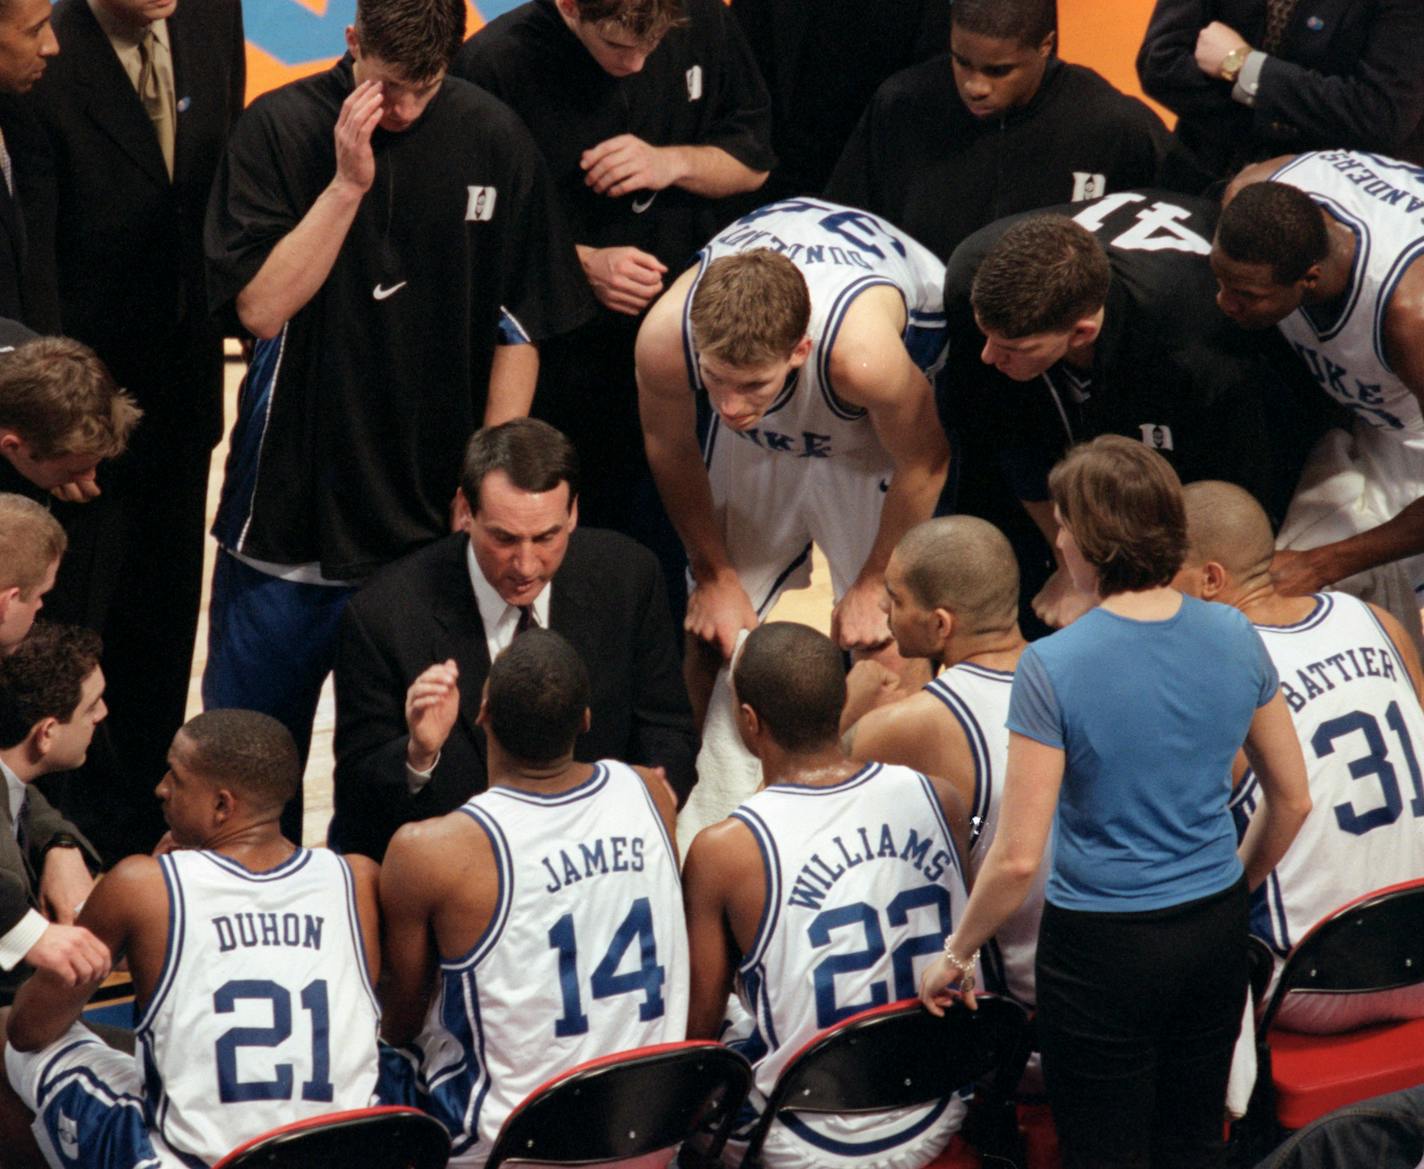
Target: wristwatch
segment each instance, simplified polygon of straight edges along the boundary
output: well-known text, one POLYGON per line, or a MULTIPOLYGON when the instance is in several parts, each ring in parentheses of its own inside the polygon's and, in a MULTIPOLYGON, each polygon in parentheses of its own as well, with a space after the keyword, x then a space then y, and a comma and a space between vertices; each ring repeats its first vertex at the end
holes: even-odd
POLYGON ((1227 53, 1222 60, 1219 69, 1219 78, 1233 85, 1236 81, 1252 49, 1247 45, 1241 45, 1227 53))
POLYGON ((48 856, 49 852, 56 848, 82 850, 81 842, 72 834, 65 832, 56 832, 45 845, 42 851, 42 859, 48 856))

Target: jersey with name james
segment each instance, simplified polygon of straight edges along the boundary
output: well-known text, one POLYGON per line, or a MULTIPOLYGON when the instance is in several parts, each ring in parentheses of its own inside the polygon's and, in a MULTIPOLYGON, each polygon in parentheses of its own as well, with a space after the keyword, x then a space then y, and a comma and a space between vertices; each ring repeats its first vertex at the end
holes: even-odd
POLYGON ((1365 152, 1334 150, 1302 154, 1276 171, 1270 179, 1302 189, 1331 217, 1354 235, 1356 248, 1347 290, 1338 306, 1327 311, 1303 305, 1278 325, 1320 386, 1364 423, 1424 450, 1424 420, 1418 400, 1390 366, 1385 349, 1385 319, 1393 296, 1409 266, 1424 255, 1424 169, 1365 152))
MULTIPOLYGON (((1007 764, 1009 735, 1007 720, 1014 673, 990 669, 968 662, 956 664, 926 685, 925 690, 943 704, 961 726, 974 763, 974 796, 971 814, 976 828, 968 850, 971 869, 977 875, 997 833, 1007 764)), ((1031 1008, 1036 1002, 1034 964, 1050 856, 1046 855, 1024 904, 1001 926, 982 954, 986 988, 1006 993, 1031 1008)))
POLYGON ((686 1031, 689 969, 680 877, 674 848, 642 778, 626 764, 603 759, 586 782, 568 791, 548 795, 498 786, 479 794, 461 808, 489 837, 499 878, 498 902, 486 931, 467 954, 441 961, 439 989, 417 1042, 424 1106, 447 1126, 461 1164, 482 1163, 507 1116, 531 1090, 552 1076, 591 1058, 647 1045, 682 1040, 686 1031))
MULTIPOLYGON (((1279 672, 1281 686, 1305 757, 1313 808, 1288 852, 1253 897, 1251 931, 1282 957, 1320 919, 1358 896, 1403 880, 1424 877, 1424 713, 1400 654, 1368 605, 1352 596, 1336 592, 1316 595, 1316 609, 1303 621, 1289 626, 1255 626, 1279 672)), ((1262 804, 1258 780, 1249 771, 1232 800, 1239 824, 1249 821, 1262 804)))
MULTIPOLYGON (((964 870, 934 787, 923 775, 904 767, 871 763, 840 784, 828 787, 773 785, 752 796, 731 813, 753 833, 762 856, 767 896, 756 936, 738 968, 738 994, 755 1023, 750 1037, 737 1045, 753 1064, 756 1091, 768 1095, 788 1061, 815 1033, 863 1010, 917 995, 919 978, 961 916, 967 899, 964 870)), ((787 1162, 895 1164, 893 1150, 913 1148, 925 1140, 946 1141, 959 1120, 959 1101, 943 1101, 927 1106, 859 1116, 787 1113, 770 1131, 767 1157, 780 1146, 787 1162)))
POLYGON ((370 984, 350 870, 343 858, 326 850, 297 849, 282 865, 257 873, 213 851, 180 850, 159 858, 170 902, 168 945, 159 981, 136 1032, 147 1122, 174 1150, 207 1164, 216 1163, 237 1145, 272 1128, 306 1117, 370 1105, 376 1084, 379 1010, 370 984))
POLYGON ((898 289, 906 306, 905 348, 918 367, 931 375, 942 358, 945 341, 943 305, 944 266, 933 253, 876 215, 820 200, 792 199, 769 204, 742 217, 712 239, 698 255, 698 271, 683 307, 683 338, 689 381, 695 391, 704 392, 690 321, 691 305, 706 267, 720 257, 766 248, 788 257, 806 280, 812 307, 807 331, 813 345, 805 364, 794 371, 757 426, 735 436, 772 453, 810 459, 849 457, 884 464, 887 460, 866 410, 839 397, 831 378, 831 354, 847 311, 862 292, 879 285, 898 289))

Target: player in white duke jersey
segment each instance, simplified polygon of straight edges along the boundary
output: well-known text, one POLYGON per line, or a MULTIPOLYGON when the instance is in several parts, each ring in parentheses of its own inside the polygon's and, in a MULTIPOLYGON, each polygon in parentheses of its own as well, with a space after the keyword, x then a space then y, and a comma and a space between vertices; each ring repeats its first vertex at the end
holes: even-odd
MULTIPOLYGON (((747 1131, 787 1062, 816 1032, 862 1010, 915 995, 919 973, 957 921, 968 898, 962 858, 968 835, 968 813, 949 783, 897 766, 855 764, 839 748, 839 717, 846 696, 841 653, 829 639, 806 626, 774 621, 752 632, 735 662, 733 678, 742 737, 763 768, 764 786, 723 821, 700 832, 690 849, 685 872, 692 979, 689 1037, 723 1037, 754 1063, 752 1102, 727 1149, 728 1164, 742 1156, 747 1131), (739 1010, 728 1009, 734 980, 739 1010)), ((802 1114, 773 1124, 762 1154, 767 1169, 821 1169, 844 1166, 916 1169, 936 1157, 960 1125, 964 1104, 956 1099, 913 1108, 861 1115, 802 1114)))
POLYGON ((588 727, 589 681, 577 652, 557 633, 535 628, 519 635, 492 665, 478 720, 486 732, 490 787, 447 816, 405 826, 393 837, 381 873, 388 979, 382 1032, 389 1044, 407 1046, 383 1060, 381 1095, 391 1102, 417 1103, 441 1121, 453 1136, 452 1166, 483 1166, 505 1118, 539 1083, 585 1060, 645 1045, 682 1040, 686 1024, 688 975, 687 945, 677 855, 671 837, 676 802, 658 773, 608 760, 592 764, 573 762, 574 738, 588 727))
POLYGON ((1414 592, 1424 586, 1424 283, 1424 170, 1362 151, 1328 150, 1275 159, 1248 167, 1231 183, 1210 257, 1220 288, 1218 302, 1225 314, 1246 328, 1278 327, 1323 391, 1354 414, 1353 432, 1330 431, 1311 454, 1280 534, 1281 549, 1274 569, 1281 592, 1300 596, 1346 580, 1350 591, 1386 600, 1417 645, 1421 637, 1414 592), (1359 575, 1374 570, 1380 581, 1372 594, 1359 575), (1397 562, 1395 586, 1382 575, 1397 562))
POLYGON ((639 333, 636 351, 640 409, 647 455, 665 505, 687 551, 692 585, 687 614, 689 687, 700 719, 717 666, 729 659, 739 631, 756 627, 783 589, 807 584, 812 540, 827 554, 835 597, 831 634, 844 649, 874 650, 890 641, 880 604, 885 564, 896 541, 914 522, 930 517, 944 482, 950 450, 936 417, 929 377, 943 353, 943 265, 931 252, 873 214, 805 197, 773 203, 751 212, 722 231, 652 307, 639 333), (702 445, 698 439, 698 400, 704 391, 713 410, 702 445))
MULTIPOLYGON (((1178 586, 1200 597, 1235 606, 1254 623, 1275 665, 1307 765, 1313 808, 1284 857, 1253 895, 1250 928, 1277 956, 1272 986, 1287 953, 1316 922, 1354 898, 1399 882, 1424 877, 1424 716, 1419 697, 1424 688, 1418 655, 1398 622, 1388 613, 1342 592, 1297 597, 1281 595, 1269 573, 1274 547, 1268 519, 1251 497, 1229 483, 1201 482, 1185 487, 1190 549, 1178 586)), ((1383 1019, 1424 1016, 1424 987, 1364 995, 1290 995, 1278 1015, 1279 1023, 1296 1031, 1335 1032, 1383 1019)), ((1260 809, 1262 794, 1243 758, 1232 802, 1240 826, 1248 825, 1260 809)))
MULTIPOLYGON (((896 546, 886 570, 887 618, 901 656, 928 660, 940 673, 924 687, 906 695, 895 675, 874 661, 858 662, 849 675, 842 744, 852 759, 904 765, 922 773, 948 778, 972 814, 974 828, 968 855, 971 870, 977 874, 997 831, 1008 748, 1007 716, 1014 671, 1026 644, 1018 625, 1019 572, 1013 549, 1001 532, 985 520, 966 515, 932 519, 911 529, 896 546)), ((981 965, 986 988, 1007 994, 1031 1009, 1035 1004, 1034 965, 1048 864, 1047 857, 1025 902, 984 949, 981 965)))
POLYGON ((128 957, 139 1015, 136 1057, 108 1047, 77 1021, 94 985, 70 986, 42 971, 19 991, 11 1018, 6 1066, 13 1087, 36 1114, 34 1132, 54 1169, 176 1169, 215 1162, 246 1140, 292 1120, 371 1104, 376 1084, 378 1008, 372 988, 378 967, 377 868, 370 860, 297 847, 280 835, 279 814, 297 786, 301 766, 291 736, 276 720, 251 711, 217 710, 198 715, 177 732, 157 794, 171 830, 172 850, 159 857, 127 857, 97 884, 79 918, 119 958, 128 957))

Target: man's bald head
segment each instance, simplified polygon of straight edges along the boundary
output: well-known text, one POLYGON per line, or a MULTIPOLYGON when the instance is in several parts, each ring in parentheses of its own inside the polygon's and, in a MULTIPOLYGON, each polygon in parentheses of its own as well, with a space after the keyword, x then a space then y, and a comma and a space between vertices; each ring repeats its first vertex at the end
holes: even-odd
POLYGON ((1184 495, 1189 541, 1188 562, 1197 567, 1211 560, 1221 564, 1230 575, 1232 582, 1238 585, 1268 573, 1275 551, 1275 543, 1269 518, 1255 498, 1239 486, 1221 481, 1201 481, 1185 485, 1184 495))
POLYGON ((1014 625, 1018 615, 1019 575, 1016 558, 1006 537, 993 525, 976 517, 960 515, 933 519, 914 526, 901 540, 894 551, 905 583, 916 602, 925 609, 945 609, 954 613, 968 634, 1004 631, 1014 625))

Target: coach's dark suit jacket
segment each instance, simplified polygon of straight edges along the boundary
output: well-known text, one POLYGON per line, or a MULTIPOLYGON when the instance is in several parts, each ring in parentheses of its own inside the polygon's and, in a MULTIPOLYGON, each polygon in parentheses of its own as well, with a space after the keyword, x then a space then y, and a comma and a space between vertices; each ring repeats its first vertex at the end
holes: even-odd
POLYGON ((52 164, 46 139, 25 98, 0 92, 0 129, 12 162, 13 192, 0 180, 0 317, 22 322, 40 334, 60 333, 60 315, 56 296, 52 238, 55 199, 52 164))
POLYGON ((1265 28, 1267 0, 1158 0, 1136 63, 1144 91, 1178 114, 1177 136, 1214 174, 1223 177, 1247 161, 1313 149, 1339 147, 1368 149, 1417 163, 1424 160, 1424 5, 1417 0, 1312 0, 1298 4, 1286 28, 1280 48, 1264 65, 1254 108, 1232 100, 1227 83, 1204 76, 1193 60, 1198 31, 1214 20, 1222 21, 1259 49, 1265 28))
MULTIPOLYGON (((85 851, 91 865, 97 864, 97 856, 78 833, 77 829, 53 808, 32 783, 29 787, 23 814, 28 835, 29 857, 24 856, 15 838, 5 781, 0 774, 0 935, 8 933, 36 903, 38 889, 31 886, 30 871, 38 873, 42 867, 44 848, 57 833, 66 832, 77 836, 86 846, 85 851)), ((0 1006, 8 1005, 16 989, 28 972, 23 966, 6 973, 0 971, 0 1006)))
MULTIPOLYGON (((329 832, 332 846, 381 859, 392 832, 404 822, 446 813, 487 786, 485 737, 475 722, 490 662, 484 630, 467 567, 467 538, 461 533, 443 539, 379 571, 350 602, 344 615, 336 668, 335 815, 329 832), (413 797, 406 786, 407 728, 403 709, 407 687, 424 668, 450 658, 459 664, 460 714, 429 783, 413 797)), ((592 728, 576 742, 576 756, 585 762, 607 757, 664 768, 681 801, 693 786, 696 740, 661 575, 652 554, 629 538, 607 531, 579 527, 571 536, 566 556, 554 580, 548 624, 575 645, 587 667, 592 688, 592 728)))
POLYGON ((109 860, 151 848, 165 828, 150 787, 162 772, 170 737, 183 720, 201 592, 205 496, 211 450, 220 436, 223 375, 222 330, 208 317, 202 235, 208 193, 231 126, 243 108, 245 51, 239 0, 181 0, 166 26, 172 51, 177 124, 171 181, 152 122, 87 0, 58 0, 52 19, 61 48, 26 101, 45 136, 54 191, 48 207, 27 203, 27 219, 47 226, 64 332, 93 347, 145 412, 126 453, 101 471, 103 513, 104 536, 119 552, 97 563, 88 583, 73 579, 80 566, 65 561, 56 590, 62 599, 85 589, 77 604, 103 636, 111 712, 81 777, 51 787, 54 800, 84 827, 109 860))

